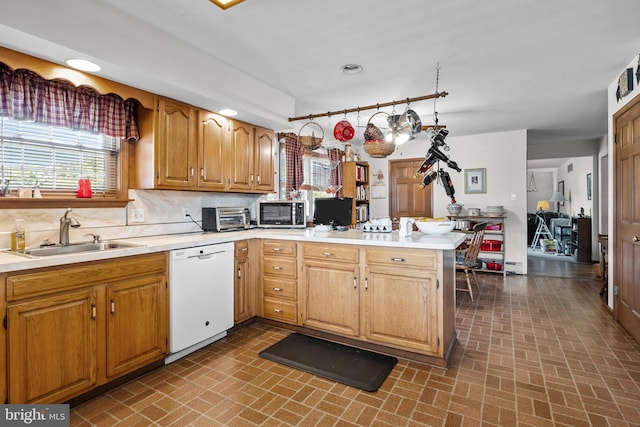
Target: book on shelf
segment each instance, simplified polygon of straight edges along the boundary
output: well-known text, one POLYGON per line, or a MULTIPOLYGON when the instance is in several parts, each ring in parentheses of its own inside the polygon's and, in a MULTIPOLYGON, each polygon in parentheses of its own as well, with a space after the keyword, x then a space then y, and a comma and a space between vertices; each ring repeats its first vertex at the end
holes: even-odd
POLYGON ((356 218, 357 222, 366 222, 368 219, 368 206, 366 205, 360 205, 362 206, 357 206, 356 211, 356 218))
POLYGON ((356 181, 366 181, 366 168, 360 165, 356 165, 356 170, 355 168, 356 176, 356 181))

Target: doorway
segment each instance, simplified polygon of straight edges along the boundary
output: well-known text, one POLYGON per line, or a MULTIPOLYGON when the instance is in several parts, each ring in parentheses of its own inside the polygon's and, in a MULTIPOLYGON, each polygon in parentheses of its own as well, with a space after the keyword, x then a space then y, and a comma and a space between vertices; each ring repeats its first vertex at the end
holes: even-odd
POLYGON ((615 142, 614 147, 614 183, 613 206, 614 226, 612 243, 614 259, 613 277, 614 297, 614 318, 640 343, 640 273, 640 207, 640 145, 640 97, 636 97, 630 104, 614 116, 615 142))
POLYGON ((421 176, 414 176, 416 171, 419 169, 425 158, 418 158, 414 159, 389 160, 389 210, 391 218, 410 217, 431 217, 433 212, 432 207, 432 184, 421 189, 422 180, 421 176))

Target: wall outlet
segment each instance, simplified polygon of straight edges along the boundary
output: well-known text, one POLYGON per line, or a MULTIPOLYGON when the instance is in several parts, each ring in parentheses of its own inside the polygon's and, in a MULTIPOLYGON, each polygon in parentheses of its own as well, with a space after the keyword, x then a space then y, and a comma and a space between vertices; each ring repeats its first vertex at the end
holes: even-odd
POLYGON ((188 208, 184 208, 182 209, 183 215, 183 219, 188 220, 190 220, 190 209, 188 208))
POLYGON ((133 209, 132 211, 132 215, 131 220, 133 223, 139 223, 144 222, 144 209, 133 209))

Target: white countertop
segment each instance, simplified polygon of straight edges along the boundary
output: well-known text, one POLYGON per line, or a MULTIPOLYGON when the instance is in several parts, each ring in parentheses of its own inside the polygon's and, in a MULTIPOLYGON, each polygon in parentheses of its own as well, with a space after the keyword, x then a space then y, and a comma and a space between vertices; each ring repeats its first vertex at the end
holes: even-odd
POLYGON ((415 232, 409 237, 399 237, 398 232, 386 233, 372 233, 353 230, 343 231, 317 232, 312 227, 304 230, 278 229, 256 229, 218 233, 190 233, 110 240, 139 245, 133 247, 51 256, 39 258, 30 257, 5 251, 0 251, 0 273, 98 260, 143 254, 233 241, 256 238, 289 240, 369 246, 448 250, 453 250, 466 238, 464 233, 451 232, 443 235, 427 235, 420 232, 415 232))

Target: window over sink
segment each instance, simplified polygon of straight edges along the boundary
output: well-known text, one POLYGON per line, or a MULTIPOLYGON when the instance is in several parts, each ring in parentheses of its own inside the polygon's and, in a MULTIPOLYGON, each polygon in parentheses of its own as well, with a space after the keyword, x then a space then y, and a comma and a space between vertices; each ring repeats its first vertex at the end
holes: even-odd
POLYGON ((26 188, 33 188, 37 183, 41 192, 62 195, 74 196, 79 178, 86 178, 91 180, 92 191, 101 195, 114 197, 118 189, 119 151, 120 139, 106 135, 27 121, 16 120, 8 117, 0 117, 0 156, 2 162, 0 177, 9 183, 9 189, 26 188))

